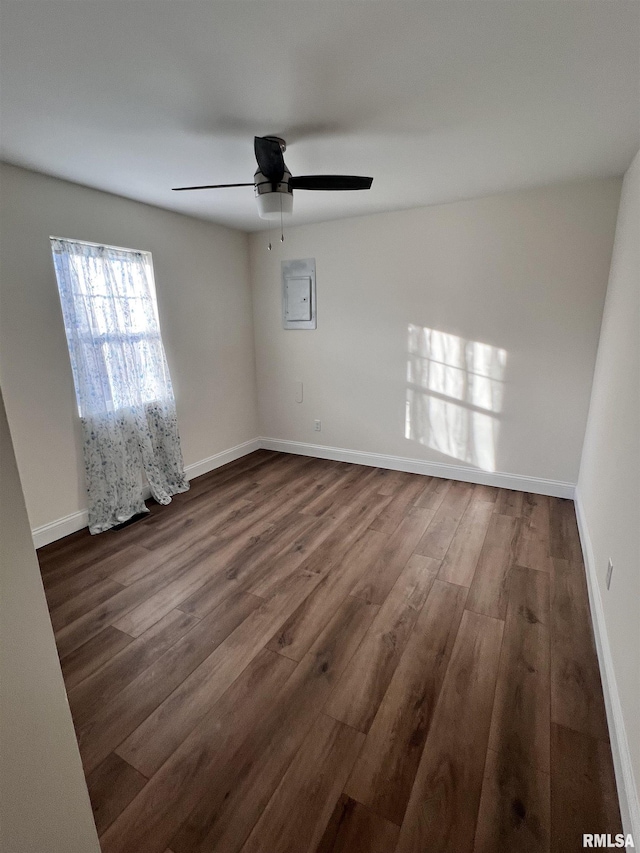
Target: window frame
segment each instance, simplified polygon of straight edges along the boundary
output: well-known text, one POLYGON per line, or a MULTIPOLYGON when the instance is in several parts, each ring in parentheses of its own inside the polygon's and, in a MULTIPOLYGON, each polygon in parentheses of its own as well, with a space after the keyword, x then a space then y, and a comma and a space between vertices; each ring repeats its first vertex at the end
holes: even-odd
MULTIPOLYGON (((148 266, 150 274, 149 289, 155 320, 157 327, 157 332, 148 332, 126 335, 127 339, 132 343, 136 337, 138 342, 147 341, 158 341, 164 352, 164 345, 160 320, 152 252, 148 250, 119 246, 74 238, 67 238, 49 234, 50 247, 52 247, 52 241, 60 241, 64 243, 83 245, 99 249, 105 249, 125 254, 143 257, 145 262, 148 266)), ((131 407, 127 405, 115 407, 112 396, 112 407, 103 412, 106 417, 126 413, 131 407)), ((74 387, 76 394, 76 403, 78 414, 81 419, 86 418, 90 413, 83 412, 76 388, 74 387)), ((159 398, 155 397, 143 401, 143 405, 151 407, 162 402, 159 398)), ((109 333, 105 333, 102 345, 109 345, 109 333)), ((96 340, 95 338, 86 340, 87 344, 96 340)), ((85 335, 79 335, 80 340, 84 339, 85 335)), ((61 295, 58 286, 58 293, 59 301, 61 295)), ((69 343, 67 339, 67 348, 69 351, 69 343)))

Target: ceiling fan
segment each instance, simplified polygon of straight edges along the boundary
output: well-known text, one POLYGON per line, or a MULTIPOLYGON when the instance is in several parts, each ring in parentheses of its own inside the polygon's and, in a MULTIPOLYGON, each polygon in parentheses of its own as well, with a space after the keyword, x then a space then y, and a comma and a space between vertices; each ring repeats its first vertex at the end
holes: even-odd
POLYGON ((248 186, 254 186, 260 218, 274 219, 293 211, 293 189, 323 191, 368 190, 374 178, 368 177, 341 175, 330 175, 292 176, 284 162, 283 154, 286 149, 286 142, 279 137, 268 136, 266 137, 254 137, 254 149, 258 166, 252 183, 240 183, 172 188, 176 191, 208 189, 248 186))

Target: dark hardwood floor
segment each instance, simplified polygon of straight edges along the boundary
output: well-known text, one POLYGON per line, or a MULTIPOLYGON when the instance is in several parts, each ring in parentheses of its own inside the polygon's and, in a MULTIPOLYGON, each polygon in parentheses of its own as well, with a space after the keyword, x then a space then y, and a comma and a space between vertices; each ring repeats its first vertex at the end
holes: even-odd
POLYGON ((329 461, 259 451, 193 481, 191 490, 130 526, 91 538, 85 530, 39 550, 39 560, 103 853, 546 853, 582 851, 582 832, 622 832, 581 553, 572 501, 329 461))

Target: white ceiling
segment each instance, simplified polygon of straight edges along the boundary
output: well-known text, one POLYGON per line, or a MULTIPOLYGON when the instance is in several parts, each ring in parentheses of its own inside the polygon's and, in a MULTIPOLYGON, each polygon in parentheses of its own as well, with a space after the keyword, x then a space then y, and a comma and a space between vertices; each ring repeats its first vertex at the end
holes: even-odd
POLYGON ((1 3, 1 153, 4 160, 127 197, 251 231, 266 226, 258 217, 251 187, 173 194, 171 186, 251 181, 254 173, 253 135, 277 134, 289 141, 286 162, 293 174, 338 173, 373 175, 370 192, 341 193, 295 192, 293 222, 301 223, 432 204, 558 181, 622 174, 640 145, 640 4, 635 0, 476 0, 405 1, 401 0, 258 0, 125 0, 15 0, 1 3))

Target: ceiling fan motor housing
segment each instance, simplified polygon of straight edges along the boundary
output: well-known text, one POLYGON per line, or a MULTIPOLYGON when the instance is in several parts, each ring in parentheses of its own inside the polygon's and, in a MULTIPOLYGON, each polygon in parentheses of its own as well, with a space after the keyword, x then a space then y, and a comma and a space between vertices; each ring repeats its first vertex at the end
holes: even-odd
POLYGON ((273 184, 258 170, 254 173, 255 189, 255 195, 257 202, 259 216, 264 219, 279 219, 281 215, 287 216, 292 214, 293 206, 293 192, 289 186, 290 173, 286 168, 281 181, 276 184, 274 189, 273 184))

